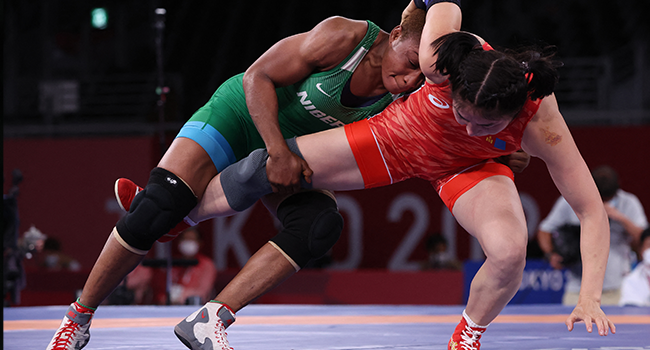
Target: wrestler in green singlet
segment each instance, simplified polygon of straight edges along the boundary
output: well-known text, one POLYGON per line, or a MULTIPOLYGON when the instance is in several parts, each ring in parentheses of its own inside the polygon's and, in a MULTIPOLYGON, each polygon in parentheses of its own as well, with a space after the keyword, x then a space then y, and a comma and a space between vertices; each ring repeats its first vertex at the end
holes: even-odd
MULTIPOLYGON (((363 39, 351 53, 333 69, 312 74, 300 82, 292 85, 276 89, 279 108, 278 113, 279 123, 285 139, 301 135, 308 134, 340 126, 375 115, 394 100, 394 96, 389 93, 369 98, 360 98, 352 95, 349 86, 352 74, 372 45, 380 31, 379 27, 368 20, 368 30, 363 39)), ((242 81, 244 72, 229 79, 218 88, 209 101, 194 114, 183 127, 177 137, 189 138, 200 144, 210 156, 219 172, 229 165, 246 156, 253 150, 266 147, 255 126, 247 108, 242 81)))

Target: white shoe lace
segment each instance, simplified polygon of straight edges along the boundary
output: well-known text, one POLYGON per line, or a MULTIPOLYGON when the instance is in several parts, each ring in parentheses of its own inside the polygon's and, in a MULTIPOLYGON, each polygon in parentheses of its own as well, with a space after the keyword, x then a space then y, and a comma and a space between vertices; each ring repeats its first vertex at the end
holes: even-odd
POLYGON ((478 350, 478 341, 482 333, 481 331, 477 331, 472 329, 469 325, 466 325, 464 330, 460 333, 461 340, 460 345, 461 349, 466 350, 478 350))
POLYGON ((220 345, 222 349, 234 350, 232 347, 231 348, 227 339, 227 334, 225 331, 225 327, 221 319, 218 319, 215 328, 216 343, 220 345))

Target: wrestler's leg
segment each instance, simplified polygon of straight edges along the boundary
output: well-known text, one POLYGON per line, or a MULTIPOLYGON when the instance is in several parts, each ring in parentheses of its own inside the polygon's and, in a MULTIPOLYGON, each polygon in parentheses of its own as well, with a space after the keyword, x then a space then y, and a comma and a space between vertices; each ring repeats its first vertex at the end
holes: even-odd
POLYGON ((525 264, 527 237, 527 230, 524 213, 517 190, 512 180, 505 176, 493 176, 485 179, 459 197, 453 209, 453 213, 460 225, 477 238, 487 258, 471 283, 469 297, 466 309, 467 314, 477 325, 487 325, 497 316, 511 299, 519 288, 525 264))
MULTIPOLYGON (((127 249, 124 242, 120 240, 115 229, 109 237, 86 282, 79 300, 82 304, 93 308, 98 306, 121 282, 125 276, 137 266, 147 252, 136 249, 127 249)), ((186 138, 176 138, 157 166, 164 169, 182 179, 198 198, 201 198, 209 181, 215 176, 217 172, 212 161, 203 148, 193 141, 186 138)))
MULTIPOLYGON (((296 138, 298 147, 303 157, 307 162, 314 173, 311 180, 312 188, 326 188, 334 190, 351 190, 364 188, 364 181, 349 144, 343 127, 303 136, 296 138)), ((210 181, 201 201, 189 214, 188 218, 196 223, 219 216, 228 216, 237 213, 230 205, 224 193, 220 174, 210 181)), ((245 158, 237 162, 241 164, 248 162, 250 167, 250 160, 245 158)), ((235 167, 239 164, 234 164, 229 167, 235 167)), ((377 147, 373 143, 372 147, 377 147)))
POLYGON ((339 238, 342 227, 342 219, 336 210, 336 204, 333 192, 321 190, 314 190, 293 195, 273 194, 263 197, 262 201, 270 212, 284 221, 285 226, 280 233, 256 252, 247 262, 242 269, 214 299, 229 306, 235 313, 252 301, 278 285, 295 273, 311 259, 319 258, 321 254, 329 250, 339 238), (299 245, 300 241, 308 241, 312 244, 299 245), (282 213, 278 217, 277 212, 279 208, 282 213))
POLYGON ((236 313, 255 299, 264 294, 297 272, 295 268, 287 258, 274 246, 268 241, 250 258, 238 274, 218 294, 215 299, 229 306, 236 313))
MULTIPOLYGON (((345 131, 346 128, 341 127, 314 134, 298 137, 296 141, 302 155, 313 171, 312 182, 313 188, 324 188, 336 191, 355 190, 364 188, 364 183, 362 175, 354 155, 350 146, 350 141, 345 131)), ((376 148, 376 144, 369 144, 364 146, 372 147, 376 148)))

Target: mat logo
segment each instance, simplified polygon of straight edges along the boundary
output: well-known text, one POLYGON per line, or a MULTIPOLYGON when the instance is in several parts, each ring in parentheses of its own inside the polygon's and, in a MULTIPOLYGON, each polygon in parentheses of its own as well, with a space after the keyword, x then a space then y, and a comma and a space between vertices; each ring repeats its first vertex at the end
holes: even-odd
POLYGON ((297 96, 300 97, 300 101, 303 106, 309 113, 323 122, 331 126, 331 127, 335 127, 344 126, 345 124, 337 119, 331 116, 329 116, 325 113, 317 109, 315 105, 309 100, 307 100, 307 96, 308 96, 306 91, 297 92, 297 96))

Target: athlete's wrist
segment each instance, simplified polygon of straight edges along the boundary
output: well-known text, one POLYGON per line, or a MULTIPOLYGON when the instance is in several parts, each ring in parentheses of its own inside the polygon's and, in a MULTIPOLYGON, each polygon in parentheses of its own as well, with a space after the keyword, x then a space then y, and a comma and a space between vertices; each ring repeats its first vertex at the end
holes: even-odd
POLYGON ((272 149, 268 149, 269 158, 274 159, 287 158, 291 156, 291 151, 285 144, 285 147, 280 147, 272 149))

